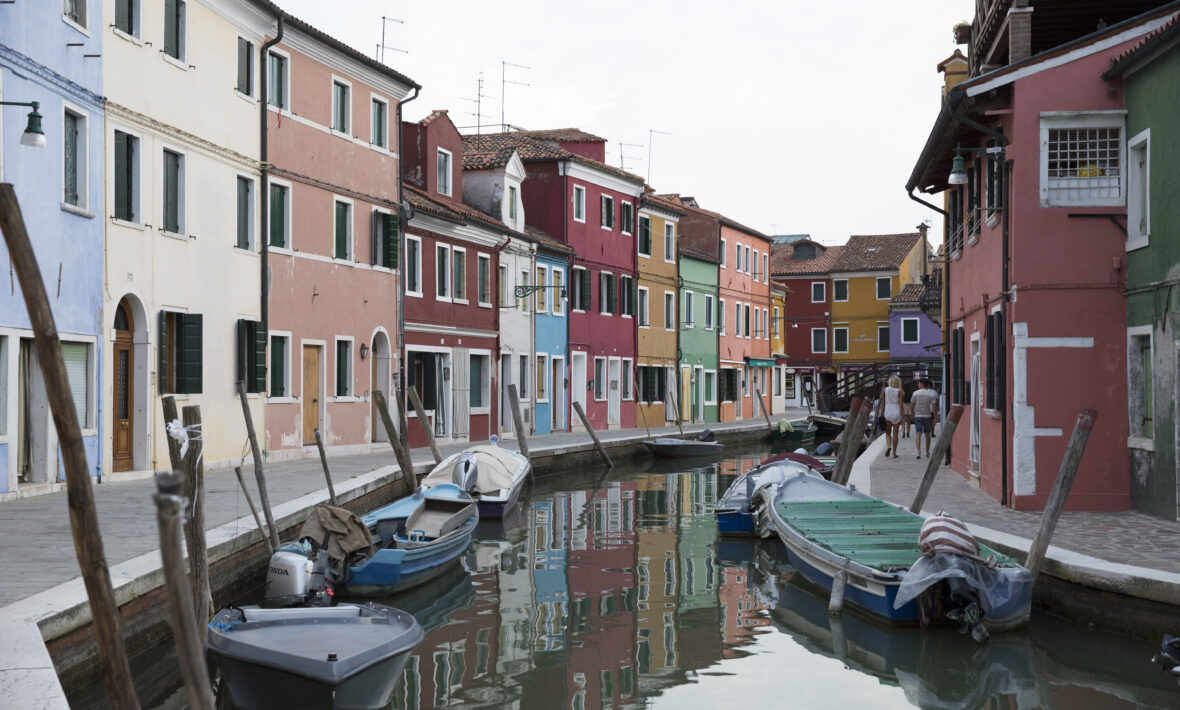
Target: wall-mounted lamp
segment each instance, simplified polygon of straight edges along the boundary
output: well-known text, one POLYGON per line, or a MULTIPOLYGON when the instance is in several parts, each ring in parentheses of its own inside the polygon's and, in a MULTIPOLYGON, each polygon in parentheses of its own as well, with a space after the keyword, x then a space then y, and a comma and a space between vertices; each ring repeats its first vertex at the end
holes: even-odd
POLYGON ((952 168, 947 181, 949 185, 963 185, 968 183, 969 179, 965 169, 964 159, 962 153, 967 152, 975 152, 984 153, 998 160, 1002 160, 1002 155, 1005 149, 1001 146, 989 146, 982 148, 964 148, 959 144, 955 149, 955 155, 952 162, 952 168))
POLYGON ((595 379, 591 378, 587 380, 587 391, 592 391, 594 388, 594 380, 595 379))
POLYGON ((798 328, 798 320, 794 318, 792 327, 794 328, 798 328))
POLYGON ((369 351, 367 344, 361 343, 359 350, 360 357, 363 361, 365 359, 369 351))
POLYGON ((40 102, 18 102, 0 101, 0 105, 27 106, 32 108, 27 117, 28 118, 26 128, 21 137, 20 144, 31 147, 47 147, 47 140, 41 127, 42 116, 38 111, 40 102))

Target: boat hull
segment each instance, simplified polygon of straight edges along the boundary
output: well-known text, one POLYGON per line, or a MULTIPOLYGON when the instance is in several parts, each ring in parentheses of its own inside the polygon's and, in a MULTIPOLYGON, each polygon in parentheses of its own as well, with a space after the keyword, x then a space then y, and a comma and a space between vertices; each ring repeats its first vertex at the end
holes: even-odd
POLYGON ((517 505, 525 481, 523 477, 509 492, 506 498, 479 498, 478 503, 478 509, 481 518, 490 518, 501 519, 517 505))
POLYGON ((436 541, 410 549, 382 548, 362 564, 352 568, 349 580, 338 589, 339 593, 353 597, 386 597, 398 592, 424 583, 446 572, 468 548, 473 537, 478 519, 473 516, 454 533, 436 541))
POLYGON ((715 510, 714 515, 717 522, 719 534, 726 536, 755 536, 756 532, 754 518, 750 513, 734 510, 715 510))
POLYGON ((654 456, 670 458, 689 458, 703 456, 720 452, 724 446, 718 442, 710 442, 680 439, 665 438, 663 439, 647 440, 642 442, 654 456))

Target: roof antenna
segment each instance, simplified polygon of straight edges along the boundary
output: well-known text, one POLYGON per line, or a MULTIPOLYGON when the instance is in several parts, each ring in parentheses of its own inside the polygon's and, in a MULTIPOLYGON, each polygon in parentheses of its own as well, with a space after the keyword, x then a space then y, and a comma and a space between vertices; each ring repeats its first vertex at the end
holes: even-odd
POLYGON ((502 83, 501 106, 501 124, 502 132, 508 132, 508 127, 506 123, 505 114, 506 84, 511 84, 523 86, 530 86, 530 84, 525 82, 511 81, 505 79, 506 66, 510 66, 527 70, 531 69, 526 66, 502 60, 501 85, 502 83))
POLYGON ((649 150, 647 175, 646 179, 650 184, 650 172, 652 160, 651 157, 652 145, 654 134, 673 135, 669 132, 656 129, 649 129, 649 145, 648 143, 649 150))
POLYGON ((406 50, 386 45, 385 38, 385 27, 388 22, 393 22, 404 25, 405 21, 401 19, 382 16, 382 36, 380 44, 377 45, 377 50, 375 58, 380 62, 385 63, 384 57, 386 48, 394 51, 409 54, 408 50, 406 50))

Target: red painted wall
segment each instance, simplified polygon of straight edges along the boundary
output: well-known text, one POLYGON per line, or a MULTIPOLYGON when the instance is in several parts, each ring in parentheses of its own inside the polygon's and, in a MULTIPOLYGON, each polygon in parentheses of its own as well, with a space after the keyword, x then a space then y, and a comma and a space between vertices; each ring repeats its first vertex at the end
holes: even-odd
POLYGON ((828 366, 830 362, 830 342, 826 349, 828 353, 816 354, 811 353, 811 328, 828 328, 831 295, 828 291, 830 286, 829 279, 822 274, 814 277, 782 278, 776 279, 786 284, 793 292, 788 295, 785 301, 783 328, 785 353, 790 364, 828 366), (811 303, 812 282, 824 282, 825 299, 818 303, 811 303))

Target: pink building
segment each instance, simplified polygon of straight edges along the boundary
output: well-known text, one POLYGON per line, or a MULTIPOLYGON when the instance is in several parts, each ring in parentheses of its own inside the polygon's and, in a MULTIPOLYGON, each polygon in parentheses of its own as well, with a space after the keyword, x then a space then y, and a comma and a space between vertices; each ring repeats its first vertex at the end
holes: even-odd
POLYGON ((373 410, 371 392, 378 388, 389 397, 397 323, 396 301, 399 192, 398 129, 399 102, 419 86, 402 74, 365 56, 288 14, 284 16, 285 27, 280 42, 271 48, 264 72, 267 103, 264 163, 271 165, 263 174, 264 271, 270 275, 270 290, 262 325, 269 338, 269 395, 266 406, 265 447, 271 456, 289 458, 312 452, 317 428, 328 450, 336 454, 368 452, 371 442, 384 440, 384 432, 373 410))
MULTIPOLYGON (((1126 20, 1031 56, 1020 53, 1015 34, 1008 65, 976 76, 952 88, 906 188, 947 194, 945 333, 949 342, 948 398, 966 410, 952 443, 952 467, 999 501, 1016 509, 1043 509, 1080 410, 1089 407, 1100 413, 1066 506, 1075 510, 1121 510, 1130 508, 1128 461, 1126 304, 1123 292, 1127 244, 1125 225, 1128 160, 1121 80, 1101 79, 1112 60, 1176 14, 1174 9, 1126 20), (962 145, 963 171, 950 179, 956 147, 962 145)), ((1031 22, 1053 26, 1040 7, 1031 22)))

